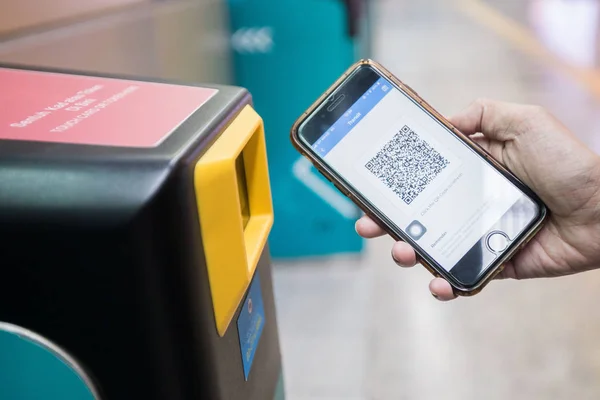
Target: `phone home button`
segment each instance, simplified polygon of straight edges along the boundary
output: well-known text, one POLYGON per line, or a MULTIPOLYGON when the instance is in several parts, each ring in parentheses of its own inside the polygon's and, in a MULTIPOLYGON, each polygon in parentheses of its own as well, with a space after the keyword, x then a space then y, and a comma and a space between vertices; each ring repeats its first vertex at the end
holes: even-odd
POLYGON ((490 251, 494 253, 499 253, 505 250, 508 246, 510 240, 507 235, 503 232, 495 231, 488 234, 486 241, 487 246, 490 251))

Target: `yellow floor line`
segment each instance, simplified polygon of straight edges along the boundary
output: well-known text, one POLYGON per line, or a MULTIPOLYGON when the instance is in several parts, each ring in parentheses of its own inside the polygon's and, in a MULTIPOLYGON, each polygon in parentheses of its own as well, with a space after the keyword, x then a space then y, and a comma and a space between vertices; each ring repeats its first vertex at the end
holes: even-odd
POLYGON ((493 7, 484 3, 480 0, 460 0, 457 2, 459 10, 476 22, 495 33, 512 44, 527 55, 534 57, 548 64, 563 73, 571 77, 587 89, 596 97, 600 99, 600 76, 595 70, 582 68, 573 65, 563 60, 554 54, 543 45, 528 28, 513 19, 504 15, 493 7))

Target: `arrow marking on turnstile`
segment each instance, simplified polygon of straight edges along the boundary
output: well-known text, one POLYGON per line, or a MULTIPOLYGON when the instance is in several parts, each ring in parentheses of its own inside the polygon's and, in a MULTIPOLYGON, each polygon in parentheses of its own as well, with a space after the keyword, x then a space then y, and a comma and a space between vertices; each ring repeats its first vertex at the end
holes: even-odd
POLYGON ((273 38, 273 29, 270 27, 260 27, 256 28, 240 28, 232 35, 231 40, 232 47, 238 52, 243 54, 246 53, 267 53, 271 51, 274 45, 273 38))
POLYGON ((292 172, 294 176, 311 190, 319 197, 333 208, 344 217, 348 219, 356 219, 359 215, 357 208, 352 202, 335 189, 326 184, 320 177, 311 171, 312 164, 305 157, 301 157, 293 164, 292 172))

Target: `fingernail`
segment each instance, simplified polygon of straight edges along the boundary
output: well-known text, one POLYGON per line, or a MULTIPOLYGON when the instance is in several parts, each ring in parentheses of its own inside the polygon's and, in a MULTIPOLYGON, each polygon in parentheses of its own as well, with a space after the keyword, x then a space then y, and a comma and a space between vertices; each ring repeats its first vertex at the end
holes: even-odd
POLYGON ((430 294, 435 298, 439 300, 439 298, 437 294, 433 293, 430 294))
POLYGON ((391 256, 396 265, 403 268, 408 268, 411 266, 404 265, 404 264, 400 262, 395 258, 393 250, 392 249, 391 256))
POLYGON ((393 260, 396 264, 400 265, 399 261, 395 258, 394 253, 392 248, 391 255, 391 256, 393 260))
POLYGON ((360 229, 360 225, 362 224, 362 218, 355 221, 355 229, 357 232, 358 234, 358 229, 360 229))

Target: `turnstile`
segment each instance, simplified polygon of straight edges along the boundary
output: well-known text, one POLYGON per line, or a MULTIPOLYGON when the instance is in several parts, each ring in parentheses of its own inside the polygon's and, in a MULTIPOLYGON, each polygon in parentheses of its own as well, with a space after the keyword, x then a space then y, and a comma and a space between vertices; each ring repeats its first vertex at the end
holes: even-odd
POLYGON ((0 291, 0 394, 2 400, 49 398, 35 396, 35 389, 44 387, 31 373, 44 364, 34 354, 52 354, 69 369, 63 374, 48 370, 44 378, 78 372, 92 395, 104 400, 159 399, 265 400, 283 397, 282 372, 267 239, 273 219, 263 126, 246 89, 219 86, 206 87, 53 71, 34 71, 6 65, 0 68, 0 291), (29 345, 15 346, 15 339, 40 344, 34 352, 29 345), (10 378, 1 378, 9 370, 10 378))

